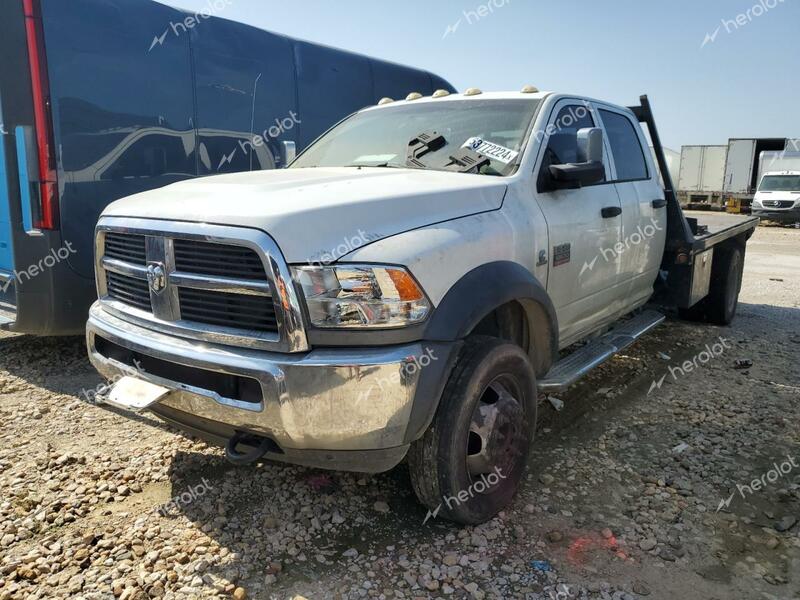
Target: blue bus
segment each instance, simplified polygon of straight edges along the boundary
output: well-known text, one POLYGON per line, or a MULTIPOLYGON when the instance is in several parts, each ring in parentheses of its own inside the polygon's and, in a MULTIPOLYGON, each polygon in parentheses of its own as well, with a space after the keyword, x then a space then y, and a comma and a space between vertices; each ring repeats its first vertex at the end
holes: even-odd
POLYGON ((213 0, 202 14, 191 14, 148 0, 4 0, 0 4, 0 315, 2 329, 40 335, 69 335, 83 332, 88 308, 95 295, 93 268, 93 230, 102 208, 116 199, 184 179, 214 174, 283 167, 299 151, 343 117, 384 97, 399 99, 414 91, 427 95, 438 89, 455 91, 447 81, 429 72, 290 38, 221 18, 212 11, 229 0, 213 0))

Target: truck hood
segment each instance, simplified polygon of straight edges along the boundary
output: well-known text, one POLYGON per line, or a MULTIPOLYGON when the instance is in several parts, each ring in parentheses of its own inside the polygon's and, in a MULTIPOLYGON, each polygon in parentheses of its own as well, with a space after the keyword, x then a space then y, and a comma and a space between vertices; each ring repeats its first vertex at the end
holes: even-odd
POLYGON ((500 208, 507 188, 501 177, 411 169, 365 168, 305 168, 250 172, 188 180, 119 200, 106 207, 103 216, 143 218, 240 226, 261 229, 273 237, 289 263, 331 262, 363 245, 419 227, 500 208))

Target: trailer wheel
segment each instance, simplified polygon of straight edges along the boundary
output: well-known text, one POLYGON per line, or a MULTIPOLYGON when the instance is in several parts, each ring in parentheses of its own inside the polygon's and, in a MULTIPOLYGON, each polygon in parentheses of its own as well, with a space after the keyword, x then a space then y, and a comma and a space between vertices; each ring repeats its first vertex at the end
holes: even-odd
POLYGON ((688 309, 679 309, 679 315, 684 319, 721 325, 729 325, 734 319, 738 305, 738 297, 741 290, 744 261, 744 252, 739 246, 730 246, 715 251, 711 277, 711 288, 708 296, 696 305, 688 309))
POLYGON ((446 385, 434 421, 421 439, 412 444, 408 457, 412 486, 421 503, 429 508, 428 517, 441 517, 463 524, 480 524, 490 519, 511 502, 524 473, 535 431, 537 403, 535 374, 527 355, 519 346, 492 337, 476 336, 468 339, 446 385))

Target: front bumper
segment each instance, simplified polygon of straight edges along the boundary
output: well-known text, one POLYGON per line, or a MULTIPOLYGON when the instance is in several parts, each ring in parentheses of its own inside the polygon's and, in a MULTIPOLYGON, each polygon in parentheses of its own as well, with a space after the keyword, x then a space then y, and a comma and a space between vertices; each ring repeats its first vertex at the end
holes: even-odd
POLYGON ((136 376, 173 391, 148 410, 187 431, 221 446, 238 430, 274 440, 276 449, 265 457, 315 467, 373 472, 387 471, 403 459, 411 441, 418 437, 432 418, 455 345, 423 342, 383 348, 350 349, 316 349, 304 354, 283 354, 243 348, 234 348, 170 336, 128 322, 110 314, 97 303, 91 309, 86 333, 89 358, 98 371, 112 381, 132 372, 132 362, 104 349, 113 346, 145 359, 141 364, 158 364, 158 376, 138 369, 136 376), (261 387, 260 402, 227 398, 216 391, 180 381, 191 370, 256 380, 261 387))
POLYGON ((798 207, 787 209, 778 209, 766 207, 764 208, 758 208, 752 207, 751 211, 753 216, 757 216, 761 218, 786 223, 793 223, 800 222, 800 207, 798 207))

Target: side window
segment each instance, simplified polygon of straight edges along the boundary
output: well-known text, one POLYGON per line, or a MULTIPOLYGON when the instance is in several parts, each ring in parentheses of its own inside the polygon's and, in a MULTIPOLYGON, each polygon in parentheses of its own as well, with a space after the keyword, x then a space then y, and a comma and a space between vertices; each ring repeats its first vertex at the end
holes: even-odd
POLYGON ((600 111, 608 137, 616 167, 618 180, 623 181, 641 180, 649 177, 645 156, 639 138, 633 124, 626 116, 601 109, 600 111))
POLYGON ((561 109, 555 121, 548 125, 546 130, 534 132, 534 136, 547 142, 545 153, 538 177, 538 188, 540 192, 550 191, 551 186, 547 183, 550 179, 549 172, 549 166, 577 162, 578 156, 577 132, 581 129, 597 127, 596 126, 590 111, 584 104, 566 106, 561 109))
POLYGON ((192 143, 190 148, 186 148, 181 136, 177 135, 165 135, 158 132, 140 137, 125 149, 115 161, 102 172, 100 180, 110 180, 135 179, 175 175, 179 175, 194 171, 194 135, 190 136, 192 143))

